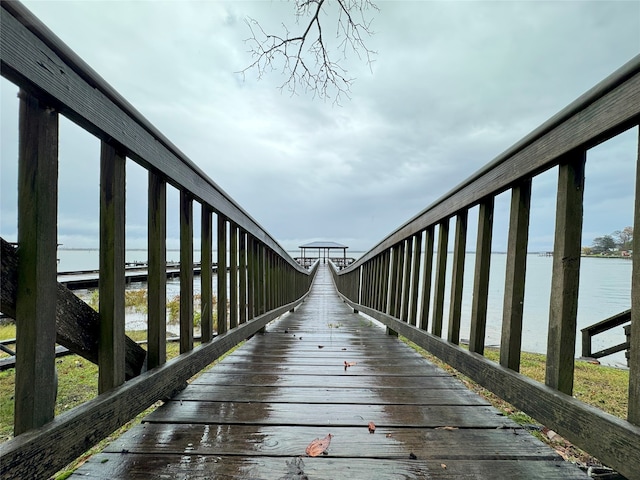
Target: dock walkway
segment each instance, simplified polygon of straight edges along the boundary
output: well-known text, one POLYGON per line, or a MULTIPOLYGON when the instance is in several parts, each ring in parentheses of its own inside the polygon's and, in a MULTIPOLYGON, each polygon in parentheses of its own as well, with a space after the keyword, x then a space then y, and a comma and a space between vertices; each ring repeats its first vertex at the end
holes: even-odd
POLYGON ((310 294, 302 306, 269 325, 265 334, 255 336, 219 363, 197 377, 183 392, 163 405, 76 471, 72 478, 271 479, 457 479, 462 478, 521 479, 569 479, 588 478, 577 467, 565 462, 553 451, 468 389, 457 379, 438 368, 365 316, 355 314, 336 294, 327 266, 321 266, 310 294), (307 457, 304 450, 312 440, 330 435, 334 435, 326 455, 307 457), (375 423, 375 433, 369 433, 368 422, 375 423))

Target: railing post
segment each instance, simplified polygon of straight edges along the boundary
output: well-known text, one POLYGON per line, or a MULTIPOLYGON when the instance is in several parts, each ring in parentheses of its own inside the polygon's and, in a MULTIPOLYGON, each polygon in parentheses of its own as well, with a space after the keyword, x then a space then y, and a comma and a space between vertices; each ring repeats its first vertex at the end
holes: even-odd
POLYGON ((628 410, 627 418, 630 423, 640 426, 640 134, 638 140, 638 153, 636 169, 635 207, 634 216, 634 231, 636 233, 633 238, 633 257, 631 294, 631 316, 630 335, 629 339, 630 343, 629 354, 629 387, 628 410))
POLYGON ((449 219, 444 219, 439 225, 438 247, 437 260, 436 280, 434 300, 434 307, 432 323, 432 334, 441 337, 442 333, 442 329, 444 306, 444 297, 445 293, 448 240, 449 226, 449 219))
POLYGON ((100 200, 100 255, 99 300, 100 332, 98 353, 99 369, 99 393, 106 392, 124 383, 125 377, 125 257, 125 157, 109 144, 103 141, 101 145, 100 200))
POLYGON ((508 236, 502 328, 500 348, 500 364, 515 371, 519 371, 521 348, 523 309, 525 290, 526 263, 531 195, 531 179, 525 179, 512 188, 509 231, 508 236))
POLYGON ((464 210, 457 214, 456 223, 456 233, 454 245, 453 266, 449 318, 449 324, 447 332, 447 337, 448 341, 455 344, 459 344, 461 316, 462 300, 464 277, 464 270, 466 243, 468 216, 468 211, 464 210))
POLYGON ((582 150, 570 153, 559 165, 557 206, 549 323, 546 372, 545 384, 571 396, 573 389, 575 348, 579 284, 583 206, 584 180, 584 170, 587 151, 582 150))
POLYGON ((488 294, 489 290, 490 267, 494 202, 494 197, 490 197, 479 204, 479 210, 475 268, 470 331, 469 350, 476 353, 483 354, 485 345, 488 294))
POLYGON ((227 332, 227 241, 227 220, 222 214, 217 213, 217 253, 218 257, 217 266, 217 334, 220 335, 227 332))
POLYGON ((425 231, 425 249, 423 269, 422 301, 420 311, 420 317, 419 328, 426 331, 428 328, 428 322, 430 310, 431 291, 433 267, 434 241, 434 231, 433 227, 428 227, 425 231))
POLYGON ((418 324, 418 309, 419 287, 421 253, 422 235, 422 231, 414 235, 414 247, 412 271, 411 290, 411 309, 409 317, 410 324, 417 326, 418 324))
POLYGON ((248 320, 252 320, 256 316, 255 312, 256 292, 256 278, 257 274, 256 269, 256 251, 254 236, 248 235, 247 244, 248 248, 247 269, 247 306, 248 320))
POLYGON ((189 194, 185 191, 181 191, 180 194, 180 354, 193 350, 193 239, 193 200, 189 194))
POLYGON ((18 274, 16 308, 16 355, 14 435, 42 426, 53 419, 56 394, 55 349, 56 327, 56 282, 58 167, 58 113, 42 105, 35 97, 21 90, 20 95, 18 193, 18 274))
POLYGON ((201 343, 209 342, 213 337, 213 288, 212 284, 213 278, 213 251, 212 243, 213 239, 212 210, 208 205, 202 203, 201 212, 201 314, 201 322, 200 326, 201 334, 201 343))
POLYGON ((409 237, 403 243, 403 249, 405 250, 405 254, 403 255, 404 267, 400 283, 402 287, 402 307, 400 310, 400 319, 405 322, 409 323, 409 315, 411 291, 411 270, 413 263, 412 259, 413 255, 413 237, 409 237))
POLYGON ((238 326, 238 226, 230 222, 230 302, 230 316, 229 320, 230 324, 230 328, 234 328, 238 326))
POLYGON ((247 262, 247 233, 240 229, 239 244, 239 268, 240 272, 239 281, 239 320, 240 324, 246 323, 247 319, 247 277, 248 273, 247 262))
POLYGON ((166 182, 155 172, 149 170, 148 207, 148 287, 147 295, 148 317, 148 347, 147 364, 148 370, 166 363, 166 229, 166 182))

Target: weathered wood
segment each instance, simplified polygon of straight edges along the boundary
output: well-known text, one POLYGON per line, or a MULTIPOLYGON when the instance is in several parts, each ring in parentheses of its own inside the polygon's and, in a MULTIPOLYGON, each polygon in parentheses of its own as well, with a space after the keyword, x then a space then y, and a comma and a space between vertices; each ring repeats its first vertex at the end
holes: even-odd
POLYGON ((230 328, 235 328, 238 324, 238 227, 232 222, 230 222, 229 259, 230 257, 229 266, 229 324, 230 328))
POLYGON ((98 389, 101 394, 123 384, 125 380, 125 223, 126 158, 115 147, 103 141, 101 145, 100 166, 100 247, 99 304, 100 328, 98 352, 98 362, 99 368, 98 389))
POLYGON ((150 369, 166 363, 166 228, 166 216, 167 212, 166 197, 166 183, 157 172, 149 171, 148 202, 148 283, 147 299, 148 321, 147 334, 148 340, 147 349, 148 353, 147 366, 150 369))
POLYGON ((434 307, 432 321, 432 328, 431 333, 437 336, 442 336, 442 329, 444 310, 444 303, 446 280, 446 273, 448 246, 449 218, 438 224, 439 235, 438 233, 438 248, 434 300, 434 307))
POLYGON ((448 329, 447 334, 448 341, 458 345, 460 337, 460 327, 462 308, 462 299, 464 279, 464 269, 466 245, 468 215, 468 211, 464 210, 456 215, 456 228, 453 257, 452 279, 448 329))
POLYGON ((484 353, 486 329, 487 305, 489 288, 493 222, 494 198, 490 197, 482 202, 479 207, 478 226, 476 248, 476 258, 473 289, 469 346, 469 350, 480 354, 484 353))
MULTIPOLYGON (((56 322, 56 329, 55 342, 95 364, 98 364, 98 351, 99 317, 98 313, 81 300, 71 291, 64 286, 58 283, 56 295, 57 299, 55 308, 56 322)), ((18 259, 16 249, 0 237, 0 258, 2 266, 1 298, 0 310, 10 316, 16 318, 16 296, 18 281, 18 259)), ((127 379, 133 378, 140 373, 144 363, 146 354, 145 350, 128 337, 126 337, 125 352, 125 371, 127 379)))
POLYGON ((550 306, 545 384, 569 395, 573 393, 574 364, 579 286, 584 186, 584 171, 587 151, 575 151, 559 166, 558 181, 558 191, 550 306))
POLYGON ((422 302, 420 309, 420 318, 419 327, 424 330, 428 330, 428 324, 431 296, 432 277, 433 265, 434 241, 434 230, 432 227, 425 230, 425 246, 423 270, 422 302))
POLYGON ((520 361, 523 313, 524 303, 526 271, 526 263, 531 195, 531 179, 525 179, 513 187, 511 197, 510 218, 507 249, 507 257, 505 275, 505 285, 500 355, 500 364, 515 371, 519 371, 520 361))
POLYGON ((0 32, 2 76, 40 97, 49 98, 53 107, 60 106, 65 116, 102 140, 121 145, 126 156, 148 169, 152 168, 164 174, 177 189, 190 191, 193 198, 212 206, 224 216, 231 219, 283 257, 293 268, 302 273, 306 273, 271 236, 212 180, 151 124, 40 21, 19 2, 3 2, 0 20, 0 32))
POLYGON ((303 301, 303 297, 298 300, 255 319, 181 356, 179 360, 174 360, 145 373, 121 386, 55 418, 43 427, 0 444, 0 477, 5 478, 47 478, 106 436, 157 401, 168 398, 184 388, 188 379, 245 339, 251 336, 268 323, 287 312, 303 301))
POLYGON ((248 310, 248 255, 247 236, 246 232, 240 230, 239 245, 239 304, 240 311, 239 312, 239 320, 240 324, 245 323, 248 319, 247 308, 248 310))
MULTIPOLYGON (((631 316, 630 336, 627 337, 630 343, 628 354, 629 376, 628 421, 640 427, 640 255, 636 254, 633 257, 632 275, 631 316)), ((634 231, 640 232, 640 132, 639 132, 638 155, 637 154, 634 218, 634 231)), ((640 252, 640 234, 633 237, 633 247, 636 252, 640 252)))
MULTIPOLYGON (((193 324, 194 318, 193 295, 193 283, 194 279, 193 268, 193 198, 186 192, 181 190, 180 195, 180 315, 180 354, 193 350, 193 324)), ((226 265, 218 265, 218 270, 222 269, 226 272, 226 265)))
POLYGON ((212 211, 210 207, 206 205, 202 205, 201 214, 201 322, 200 326, 201 334, 201 341, 204 343, 209 342, 213 337, 213 290, 212 241, 213 234, 212 219, 212 211))
POLYGON ((400 276, 398 273, 401 263, 401 249, 400 244, 394 246, 391 250, 390 284, 389 291, 389 301, 387 313, 397 318, 398 292, 398 283, 400 276))
POLYGON ((18 211, 17 281, 15 301, 16 337, 16 360, 14 434, 18 434, 39 427, 53 419, 57 385, 55 366, 57 214, 58 184, 58 113, 25 92, 21 90, 19 116, 18 211))
POLYGON ((409 316, 409 320, 412 325, 419 325, 418 312, 420 269, 422 249, 422 232, 420 232, 414 236, 414 242, 413 259, 411 285, 411 311, 409 316))
POLYGON ((402 276, 402 307, 400 311, 400 317, 404 322, 409 322, 410 315, 409 310, 411 303, 411 280, 412 276, 411 274, 413 251, 413 238, 409 238, 403 243, 405 252, 404 259, 404 264, 402 276))
POLYGON ((228 330, 227 313, 227 219, 219 213, 217 215, 217 257, 218 261, 217 276, 217 323, 216 330, 218 334, 224 333, 228 330))

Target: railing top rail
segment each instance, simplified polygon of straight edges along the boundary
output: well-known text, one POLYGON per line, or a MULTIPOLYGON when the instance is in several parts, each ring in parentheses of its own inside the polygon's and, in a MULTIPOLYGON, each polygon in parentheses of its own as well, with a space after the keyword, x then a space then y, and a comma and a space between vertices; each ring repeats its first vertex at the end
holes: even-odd
POLYGON ((2 1, 2 47, 0 53, 2 76, 30 90, 35 95, 41 97, 43 93, 69 118, 101 139, 107 141, 115 141, 124 147, 128 156, 147 168, 158 170, 172 186, 186 191, 261 241, 284 258, 297 269, 304 271, 268 232, 193 162, 160 132, 152 124, 23 5, 17 1, 2 1), (37 52, 37 48, 29 38, 21 38, 23 50, 19 51, 12 36, 16 28, 7 28, 12 24, 9 16, 13 17, 50 50, 54 58, 45 51, 37 52), (70 93, 68 85, 76 81, 85 91, 94 90, 103 97, 89 107, 78 102, 78 92, 70 93), (51 75, 40 75, 47 66, 39 62, 41 56, 49 62, 55 62, 55 56, 62 62, 58 71, 48 71, 51 75), (110 115, 116 115, 121 123, 104 118, 96 119, 95 114, 100 108, 110 115), (136 139, 136 134, 127 134, 126 130, 134 125, 144 137, 136 139), (25 55, 32 52, 40 55, 25 55))
MULTIPOLYGON (((506 175, 491 175, 510 160, 521 160, 526 174, 533 175, 555 165, 553 162, 563 153, 580 145, 593 146, 622 131, 632 125, 640 113, 639 103, 636 98, 635 105, 630 105, 619 116, 624 118, 623 122, 619 118, 602 125, 592 133, 587 133, 561 147, 549 141, 550 145, 538 146, 536 151, 537 159, 527 161, 528 149, 549 134, 580 114, 592 108, 601 114, 603 109, 598 103, 631 79, 640 77, 640 55, 637 55, 617 70, 512 146, 433 203, 393 231, 349 267, 341 272, 348 273, 389 248, 399 241, 432 225, 464 208, 468 208, 490 195, 496 195, 509 188, 511 184, 524 176, 521 168, 519 177, 510 172, 506 175), (470 192, 474 185, 479 183, 485 177, 487 182, 470 192), (545 156, 545 150, 552 152, 545 156)), ((624 98, 634 98, 625 91, 624 98)), ((612 100, 621 101, 615 95, 612 100)), ((633 86, 635 93, 638 86, 633 86)), ((578 118, 576 124, 583 120, 578 118)))

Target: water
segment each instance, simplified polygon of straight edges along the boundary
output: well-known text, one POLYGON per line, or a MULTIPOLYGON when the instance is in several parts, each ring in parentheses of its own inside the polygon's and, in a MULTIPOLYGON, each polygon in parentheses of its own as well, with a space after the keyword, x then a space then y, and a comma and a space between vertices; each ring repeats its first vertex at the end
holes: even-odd
MULTIPOLYGON (((578 314, 578 330, 576 342, 576 356, 581 354, 580 329, 630 308, 632 262, 627 259, 582 257, 578 314)), ((540 353, 546 353, 551 280, 552 258, 530 253, 527 257, 526 288, 524 309, 522 350, 540 353)), ((494 253, 491 258, 486 338, 486 346, 498 346, 500 341, 504 290, 504 274, 506 266, 506 254, 494 253)), ((59 250, 59 271, 98 269, 98 250, 59 250)), ((469 339, 475 253, 466 253, 462 309, 461 338, 469 339)), ((625 342, 623 327, 618 327, 593 338, 593 352, 625 342)), ((449 312, 451 273, 454 257, 449 253, 447 268, 447 284, 442 335, 446 337, 449 312)), ((146 329, 146 314, 130 312, 127 319, 127 329, 146 329)), ((605 364, 627 366, 623 351, 601 360, 605 364)), ((143 250, 131 250, 126 252, 126 261, 147 261, 147 252, 143 250)), ((179 279, 169 279, 167 283, 167 298, 171 299, 180 293, 179 279)), ((167 251, 167 261, 179 261, 179 250, 167 251)), ((196 277, 194 283, 194 293, 200 293, 200 278, 196 277)), ((133 283, 126 287, 132 289, 146 288, 145 284, 133 283)), ((178 325, 168 325, 167 330, 177 332, 178 325)), ((194 261, 199 261, 200 251, 194 251, 194 261)), ((294 256, 300 252, 290 252, 294 256)), ((86 291, 77 294, 87 295, 86 291)))

